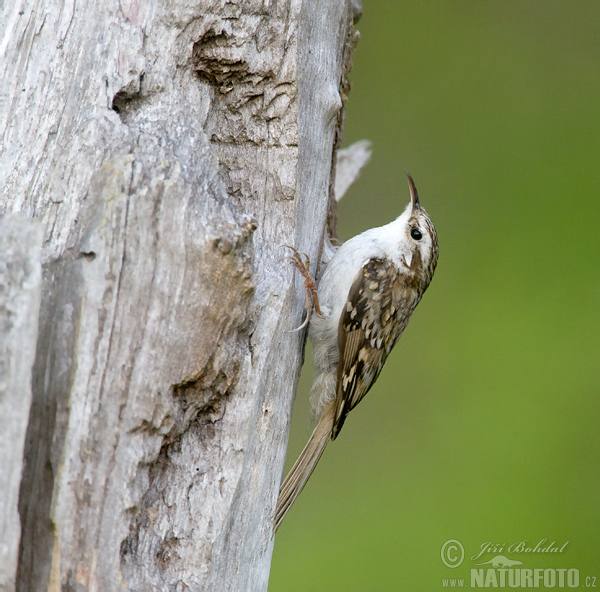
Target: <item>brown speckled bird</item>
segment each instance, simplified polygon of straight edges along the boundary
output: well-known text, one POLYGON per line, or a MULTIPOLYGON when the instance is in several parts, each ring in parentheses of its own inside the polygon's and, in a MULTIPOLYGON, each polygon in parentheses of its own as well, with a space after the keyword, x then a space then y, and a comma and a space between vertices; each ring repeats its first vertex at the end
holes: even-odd
MULTIPOLYGON (((419 201, 417 190, 411 177, 407 173, 412 201, 398 218, 385 226, 368 230, 344 243, 329 262, 318 285, 318 299, 314 298, 315 312, 310 322, 309 333, 313 346, 316 372, 311 394, 312 411, 318 422, 307 444, 281 486, 274 521, 275 531, 311 475, 328 442, 337 437, 349 412, 361 401, 376 381, 389 354, 407 325, 414 310, 431 281, 438 259, 438 243, 435 228, 419 201)), ((310 286, 311 278, 299 254, 295 251, 293 259, 310 286)))

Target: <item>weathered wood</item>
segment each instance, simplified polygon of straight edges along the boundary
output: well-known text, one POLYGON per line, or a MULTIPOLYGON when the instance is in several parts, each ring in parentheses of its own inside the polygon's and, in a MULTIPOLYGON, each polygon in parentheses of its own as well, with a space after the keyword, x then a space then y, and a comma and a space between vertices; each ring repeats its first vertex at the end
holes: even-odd
POLYGON ((36 221, 12 213, 0 218, 0 591, 14 590, 20 537, 20 522, 17 508, 23 461, 23 451, 31 401, 31 378, 36 346, 41 283, 41 258, 42 225, 36 221))
POLYGON ((352 36, 353 4, 336 0, 263 2, 110 0, 101 4, 87 0, 58 8, 17 2, 2 9, 4 55, 0 63, 0 127, 5 142, 0 171, 3 208, 41 219, 45 225, 38 351, 33 370, 33 398, 25 448, 26 461, 19 503, 22 531, 18 578, 20 590, 266 590, 272 548, 271 521, 283 466, 293 396, 301 363, 302 335, 287 332, 301 322, 303 299, 301 285, 283 260, 280 245, 291 242, 317 260, 327 214, 332 159, 342 104, 340 95, 352 36))
POLYGON ((335 199, 338 203, 345 194, 348 189, 358 178, 362 170, 368 163, 371 157, 371 142, 367 140, 360 140, 345 148, 337 151, 335 185, 335 199))

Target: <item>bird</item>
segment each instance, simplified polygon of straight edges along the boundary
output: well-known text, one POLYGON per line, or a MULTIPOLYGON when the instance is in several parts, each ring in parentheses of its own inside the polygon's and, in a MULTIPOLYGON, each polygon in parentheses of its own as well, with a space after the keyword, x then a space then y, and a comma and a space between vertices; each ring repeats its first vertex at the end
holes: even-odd
POLYGON ((436 230, 420 201, 414 181, 407 171, 410 202, 402 214, 391 223, 364 231, 341 245, 327 265, 317 285, 309 272, 310 262, 308 256, 287 245, 294 252, 290 258, 305 279, 307 317, 301 328, 309 322, 309 336, 313 345, 314 380, 311 392, 311 410, 317 424, 306 445, 280 487, 273 522, 273 533, 277 530, 314 470, 329 441, 337 438, 350 411, 361 401, 377 380, 386 360, 408 323, 415 308, 431 282, 438 260, 439 249, 436 230))

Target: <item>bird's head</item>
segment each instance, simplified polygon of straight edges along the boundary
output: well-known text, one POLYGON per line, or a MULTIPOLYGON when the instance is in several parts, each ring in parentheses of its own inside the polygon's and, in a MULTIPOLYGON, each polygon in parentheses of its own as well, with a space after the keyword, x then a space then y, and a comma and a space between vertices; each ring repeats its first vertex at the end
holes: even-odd
POLYGON ((407 172, 411 201, 402 215, 404 234, 403 241, 405 249, 404 258, 408 268, 418 274, 423 285, 423 291, 429 285, 436 267, 438 259, 438 241, 435 228, 424 208, 420 205, 418 193, 413 179, 407 172))

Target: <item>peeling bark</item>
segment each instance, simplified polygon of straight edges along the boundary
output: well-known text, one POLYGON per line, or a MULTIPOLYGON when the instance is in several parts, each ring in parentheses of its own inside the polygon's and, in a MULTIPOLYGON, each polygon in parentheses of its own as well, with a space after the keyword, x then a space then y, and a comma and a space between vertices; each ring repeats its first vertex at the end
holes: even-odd
MULTIPOLYGON (((19 506, 21 534, 16 590, 265 590, 273 545, 271 522, 284 461, 292 402, 302 360, 303 335, 288 332, 302 319, 303 294, 291 268, 283 263, 281 244, 293 244, 317 261, 326 222, 334 152, 339 136, 356 7, 351 2, 290 0, 278 2, 173 1, 140 3, 135 0, 32 5, 22 0, 0 8, 3 45, 0 66, 1 208, 43 222, 41 300, 38 332, 23 353, 33 357, 31 410, 27 422, 19 506)), ((13 460, 22 458, 15 444, 13 460)))

